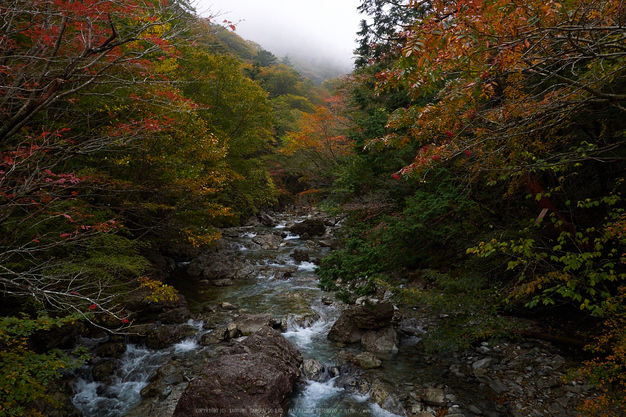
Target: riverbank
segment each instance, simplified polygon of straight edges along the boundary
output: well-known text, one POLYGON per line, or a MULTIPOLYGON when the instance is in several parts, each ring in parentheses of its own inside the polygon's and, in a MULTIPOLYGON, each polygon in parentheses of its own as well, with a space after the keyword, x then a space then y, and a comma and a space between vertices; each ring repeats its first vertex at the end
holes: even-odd
MULTIPOLYGON (((335 230, 341 226, 340 219, 311 215, 276 215, 273 224, 267 217, 264 224, 224 230, 223 239, 215 249, 196 254, 191 260, 177 262, 166 282, 176 287, 181 295, 179 301, 152 311, 153 322, 132 326, 133 333, 123 337, 83 338, 83 344, 93 351, 91 363, 79 375, 73 402, 85 415, 102 417, 133 416, 172 416, 190 382, 198 378, 205 366, 264 326, 278 329, 303 355, 302 378, 296 383, 288 411, 289 416, 338 415, 347 416, 361 414, 419 416, 579 416, 576 409, 584 400, 596 394, 593 388, 576 381, 564 382, 563 377, 570 366, 576 366, 573 355, 547 342, 534 340, 518 341, 482 342, 466 353, 426 353, 421 339, 451 317, 441 312, 435 314, 417 306, 397 304, 389 323, 393 328, 397 351, 372 353, 366 344, 329 341, 328 334, 344 310, 354 308, 319 290, 317 277, 314 273, 315 263, 331 251, 335 230), (322 233, 305 231, 308 237, 292 233, 289 228, 308 219, 324 224, 322 233)), ((384 300, 372 297, 359 303, 376 303, 384 300)))

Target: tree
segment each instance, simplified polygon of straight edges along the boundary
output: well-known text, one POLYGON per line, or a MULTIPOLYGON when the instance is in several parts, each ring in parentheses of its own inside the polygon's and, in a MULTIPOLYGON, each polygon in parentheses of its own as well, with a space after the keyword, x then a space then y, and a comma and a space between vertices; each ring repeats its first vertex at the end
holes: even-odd
POLYGON ((169 11, 165 2, 141 5, 127 0, 75 2, 71 1, 50 2, 42 0, 27 1, 21 0, 11 0, 1 5, 5 23, 0 32, 0 60, 2 64, 2 92, 0 99, 1 115, 0 140, 4 143, 26 126, 42 111, 48 109, 61 99, 67 98, 91 85, 107 82, 118 84, 121 80, 116 77, 113 70, 123 67, 130 68, 142 65, 142 59, 158 54, 166 58, 172 51, 170 42, 180 31, 177 20, 180 16, 169 11))
MULTIPOLYGON (((622 3, 618 1, 597 2, 580 0, 571 3, 513 2, 503 0, 452 4, 431 1, 429 13, 415 23, 395 68, 380 74, 380 83, 403 84, 416 96, 437 92, 435 103, 398 110, 390 119, 390 127, 406 126, 410 131, 408 138, 422 145, 435 144, 428 149, 445 159, 471 153, 477 170, 492 166, 518 172, 562 165, 574 160, 598 159, 608 161, 621 139, 621 124, 609 121, 624 111, 624 60, 626 52, 619 46, 624 39, 622 3), (598 135, 588 121, 609 122, 611 128, 598 135), (563 134, 563 129, 584 133, 568 135, 563 134), (557 138, 565 138, 569 146, 565 146, 557 138)), ((405 173, 428 166, 433 158, 417 158, 415 163, 405 169, 405 173)), ((399 136, 387 136, 384 141, 402 140, 399 136)))
POLYGON ((117 123, 115 114, 123 108, 124 90, 131 86, 162 79, 159 68, 175 60, 174 41, 184 26, 181 9, 168 7, 166 3, 143 4, 130 1, 15 1, 3 2, 1 8, 5 23, 0 30, 0 78, 0 153, 0 223, 2 230, 0 245, 0 278, 5 296, 35 298, 41 307, 64 311, 90 312, 93 306, 118 318, 120 325, 124 317, 116 302, 113 283, 140 274, 146 266, 137 253, 137 246, 118 234, 123 228, 119 212, 94 204, 94 195, 103 196, 102 188, 125 188, 119 181, 114 185, 96 171, 84 169, 89 155, 117 154, 116 158, 151 126, 146 118, 131 124, 117 123), (102 280, 92 279, 93 266, 71 270, 72 258, 102 239, 127 247, 128 262, 120 262, 120 268, 105 273, 102 280), (109 99, 108 108, 102 98, 109 99))
POLYGON ((422 15, 422 9, 418 7, 410 7, 411 0, 363 0, 358 8, 359 12, 370 17, 371 23, 364 19, 360 23, 360 30, 357 34, 360 38, 358 39, 359 45, 355 52, 359 56, 355 62, 357 69, 378 60, 386 60, 394 58, 401 48, 406 29, 412 24, 415 19, 422 15))
POLYGON ((287 156, 296 158, 297 170, 303 172, 308 182, 315 185, 331 174, 332 170, 342 163, 345 158, 352 153, 352 143, 345 134, 347 127, 347 120, 340 115, 341 105, 339 97, 333 97, 326 100, 326 106, 315 106, 315 112, 310 114, 303 113, 299 131, 288 133, 285 137, 281 153, 287 156))
POLYGON ((264 49, 260 49, 257 53, 254 59, 254 62, 258 62, 259 66, 262 67, 269 67, 275 65, 277 61, 277 57, 269 51, 268 51, 264 49))
POLYGON ((217 201, 235 207, 238 215, 252 214, 265 204, 271 204, 275 195, 273 184, 260 158, 268 152, 272 134, 273 110, 266 93, 259 85, 242 74, 242 64, 235 57, 225 54, 212 54, 200 46, 193 49, 185 49, 183 57, 185 64, 180 68, 178 77, 184 94, 199 104, 197 112, 205 123, 209 131, 227 151, 224 160, 225 164, 224 168, 231 180, 228 188, 221 193, 217 201))

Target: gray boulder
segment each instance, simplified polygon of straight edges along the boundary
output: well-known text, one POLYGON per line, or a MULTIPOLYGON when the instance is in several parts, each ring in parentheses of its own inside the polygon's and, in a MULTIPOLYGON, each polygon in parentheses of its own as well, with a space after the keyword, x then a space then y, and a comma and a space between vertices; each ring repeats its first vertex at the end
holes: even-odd
POLYGON ((354 360, 361 368, 365 369, 369 369, 378 368, 382 366, 381 360, 376 357, 373 353, 369 352, 364 352, 357 355, 354 360))
POLYGON ((267 213, 263 213, 259 215, 259 220, 264 226, 271 227, 275 227, 278 223, 278 221, 268 214, 267 213))
POLYGON ((206 410, 216 410, 227 414, 232 417, 247 417, 251 415, 273 417, 281 417, 285 415, 294 384, 300 375, 299 367, 303 360, 299 351, 294 347, 278 332, 268 327, 263 327, 253 335, 224 352, 214 361, 204 367, 199 375, 185 390, 174 412, 173 417, 206 417, 206 410))
POLYGON ((310 257, 308 252, 304 250, 299 249, 295 249, 294 252, 288 255, 296 261, 299 262, 307 261, 306 262, 310 261, 310 257))
POLYGON ((394 414, 401 415, 405 415, 405 411, 399 398, 395 395, 396 389, 392 383, 376 379, 372 383, 369 395, 380 407, 394 414))
POLYGON ((372 304, 367 303, 361 306, 355 307, 353 313, 353 319, 358 328, 369 330, 375 330, 384 328, 390 325, 394 315, 394 309, 393 304, 386 302, 380 302, 382 303, 372 304))
POLYGON ((260 330, 263 326, 274 328, 279 327, 279 323, 271 313, 264 314, 246 314, 236 318, 233 322, 234 323, 239 334, 246 336, 253 334, 260 330))
POLYGON ((290 278, 297 272, 298 268, 296 266, 292 266, 290 267, 282 268, 277 270, 274 275, 275 280, 276 279, 283 280, 290 278))
POLYGON ((167 363, 158 369, 150 384, 142 389, 140 393, 143 397, 157 397, 161 399, 168 397, 176 386, 184 381, 183 374, 177 366, 171 363, 167 363))
POLYGON ((258 235, 253 238, 252 241, 260 245, 262 249, 272 249, 274 250, 279 248, 284 242, 283 238, 274 234, 267 234, 263 235, 258 235))
POLYGON ((361 343, 367 351, 371 352, 378 355, 390 355, 398 352, 397 343, 397 335, 392 326, 378 330, 371 330, 364 333, 361 339, 361 343))
POLYGON ((187 307, 179 307, 169 310, 165 311, 161 313, 157 316, 157 320, 165 324, 178 324, 185 323, 192 318, 192 314, 187 307))
POLYGON ((224 287, 233 285, 233 281, 230 279, 219 279, 211 282, 212 285, 218 287, 224 287))
POLYGON ((302 237, 303 235, 314 236, 324 236, 326 229, 326 227, 323 221, 319 219, 308 219, 300 223, 295 224, 288 229, 291 233, 299 235, 302 237))
POLYGON ((245 269, 247 265, 241 257, 240 251, 227 242, 223 241, 219 241, 217 247, 201 253, 192 260, 187 268, 187 274, 193 277, 204 278, 210 281, 222 279, 232 279, 238 276, 238 272, 245 269))
POLYGON ((326 370, 324 366, 320 362, 315 359, 308 359, 303 362, 302 367, 306 379, 319 382, 322 382, 327 379, 328 375, 326 370))
POLYGON ((423 390, 421 397, 423 402, 428 405, 435 406, 445 406, 446 402, 445 392, 441 389, 433 388, 427 388, 423 390))
MULTIPOLYGON (((395 338, 395 332, 390 325, 394 312, 394 306, 390 303, 384 302, 376 304, 368 304, 344 310, 332 327, 328 335, 330 340, 346 343, 355 343, 359 342, 364 334, 369 331, 383 329, 391 329, 395 338)), ((376 333, 370 334, 371 342, 381 337, 376 333)))
POLYGON ((162 325, 148 332, 146 339, 146 346, 152 349, 163 349, 173 344, 178 343, 190 337, 194 336, 197 331, 198 330, 188 325, 162 325))
POLYGON ((365 330, 359 329, 356 324, 353 318, 353 314, 352 310, 344 310, 331 328, 327 336, 329 340, 345 343, 356 343, 360 342, 365 330))

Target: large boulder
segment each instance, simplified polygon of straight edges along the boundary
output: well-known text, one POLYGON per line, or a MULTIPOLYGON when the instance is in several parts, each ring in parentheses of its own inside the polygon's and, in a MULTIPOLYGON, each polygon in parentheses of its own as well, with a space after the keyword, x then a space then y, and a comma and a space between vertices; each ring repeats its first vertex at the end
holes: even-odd
POLYGON ((383 409, 397 415, 404 415, 406 414, 401 402, 395 394, 397 390, 395 386, 390 382, 376 379, 371 383, 371 388, 369 394, 372 399, 383 409))
POLYGON ((303 372, 306 379, 319 382, 322 382, 328 379, 328 374, 325 367, 320 362, 313 358, 303 361, 302 368, 303 372))
POLYGON ((373 304, 367 303, 364 305, 354 308, 353 315, 353 319, 357 327, 361 329, 372 330, 376 330, 387 327, 390 325, 394 315, 394 308, 392 303, 386 302, 380 302, 382 303, 373 304))
POLYGON ((146 339, 146 346, 152 349, 163 349, 173 344, 181 342, 186 339, 195 335, 198 330, 189 325, 162 325, 148 332, 146 339))
POLYGON ((359 329, 354 320, 353 310, 349 309, 343 311, 339 318, 336 321, 331 328, 327 336, 329 340, 345 343, 356 343, 360 342, 365 330, 359 329))
POLYGON ((186 300, 182 294, 176 294, 175 300, 163 300, 155 303, 150 297, 153 290, 148 288, 137 288, 125 296, 123 303, 128 311, 132 311, 134 315, 133 320, 136 323, 154 322, 159 314, 175 309, 182 308, 186 308, 188 304, 186 300))
POLYGON ((274 328, 279 326, 279 323, 271 313, 267 313, 263 314, 247 314, 237 317, 233 322, 236 326, 238 333, 244 336, 247 336, 255 333, 265 326, 274 328))
POLYGON ((370 330, 364 333, 361 339, 361 343, 366 350, 380 356, 386 356, 394 354, 398 352, 397 343, 397 335, 393 327, 389 326, 389 327, 377 330, 370 330))
POLYGON ((173 363, 169 362, 159 368, 156 373, 151 379, 151 383, 142 389, 140 393, 142 397, 157 397, 160 399, 164 399, 168 397, 176 386, 184 382, 184 377, 182 371, 173 363))
POLYGON ((271 233, 269 234, 264 234, 255 236, 252 240, 255 244, 256 243, 261 246, 262 249, 269 249, 274 250, 279 249, 284 242, 284 239, 280 236, 271 233))
POLYGON ((299 249, 295 249, 294 252, 289 255, 293 259, 298 262, 302 262, 304 261, 308 262, 310 261, 310 257, 308 252, 304 250, 299 249))
POLYGON ((157 318, 159 322, 160 321, 165 324, 178 324, 185 323, 192 318, 192 314, 187 307, 179 307, 169 310, 165 311, 159 314, 157 318))
POLYGON ((249 269, 248 266, 242 258, 241 252, 237 246, 224 240, 220 240, 215 248, 201 253, 191 261, 186 270, 187 274, 193 277, 203 278, 210 281, 214 280, 225 279, 242 278, 241 271, 249 269))
POLYGON ((332 327, 328 335, 330 340, 346 343, 358 343, 365 332, 375 330, 391 328, 391 322, 394 312, 394 306, 390 303, 384 302, 376 304, 367 304, 344 310, 332 327))
POLYGON ((364 369, 369 369, 378 368, 382 366, 382 362, 371 352, 362 352, 354 357, 354 362, 364 369))
POLYGON ((259 221, 265 226, 270 227, 274 227, 278 225, 278 221, 267 213, 262 213, 257 217, 259 217, 259 221))
POLYGON ((185 390, 174 412, 174 417, 204 417, 210 412, 226 414, 232 417, 246 417, 250 416, 281 417, 285 415, 294 384, 300 375, 299 367, 303 360, 299 351, 293 346, 278 332, 268 327, 263 327, 256 333, 221 354, 216 360, 204 367, 200 374, 185 390))
POLYGON ((326 227, 323 221, 319 219, 307 219, 300 223, 295 224, 288 229, 291 233, 298 235, 321 236, 325 235, 326 227))

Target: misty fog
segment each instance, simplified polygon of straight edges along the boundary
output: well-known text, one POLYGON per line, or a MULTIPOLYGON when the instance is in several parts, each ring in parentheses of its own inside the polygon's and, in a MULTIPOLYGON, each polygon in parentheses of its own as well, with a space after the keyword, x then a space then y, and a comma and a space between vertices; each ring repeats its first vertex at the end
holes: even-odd
POLYGON ((362 16, 357 12, 360 0, 318 0, 314 2, 307 0, 198 0, 194 4, 198 13, 203 16, 218 16, 215 20, 218 24, 226 19, 237 25, 236 33, 245 39, 253 41, 280 57, 287 55, 293 58, 298 58, 308 62, 313 61, 317 64, 324 63, 335 67, 344 72, 349 72, 353 65, 353 52, 356 47, 357 33, 362 16))

